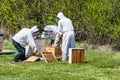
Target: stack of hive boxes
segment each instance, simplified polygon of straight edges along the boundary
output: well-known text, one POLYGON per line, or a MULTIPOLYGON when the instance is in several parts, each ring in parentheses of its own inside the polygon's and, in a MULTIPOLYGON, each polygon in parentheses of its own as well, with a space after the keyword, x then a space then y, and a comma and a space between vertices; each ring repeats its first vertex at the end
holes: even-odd
POLYGON ((39 52, 42 53, 41 55, 42 55, 42 57, 45 59, 46 58, 48 60, 51 60, 47 62, 53 61, 53 62, 56 61, 56 59, 57 57, 61 57, 62 56, 61 47, 53 47, 51 45, 45 45, 45 39, 39 38, 35 40, 35 43, 37 47, 39 52), (54 60, 52 60, 53 58, 54 60), (48 57, 50 57, 48 58, 48 57), (48 56, 49 55, 49 56, 48 56))

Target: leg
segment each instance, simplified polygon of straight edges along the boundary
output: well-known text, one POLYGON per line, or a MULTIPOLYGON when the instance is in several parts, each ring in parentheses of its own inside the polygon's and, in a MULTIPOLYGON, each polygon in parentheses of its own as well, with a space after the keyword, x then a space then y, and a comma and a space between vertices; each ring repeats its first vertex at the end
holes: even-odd
POLYGON ((70 44, 68 43, 70 43, 69 40, 70 37, 68 32, 66 32, 63 34, 62 43, 62 60, 68 60, 68 52, 69 46, 70 44))
POLYGON ((76 47, 75 38, 74 32, 72 30, 70 40, 70 47, 68 48, 75 48, 76 47))
POLYGON ((18 53, 15 57, 14 60, 16 62, 18 62, 20 60, 21 61, 25 60, 25 47, 24 49, 21 45, 20 47, 20 44, 16 42, 16 41, 12 39, 12 42, 16 49, 17 49, 18 53))

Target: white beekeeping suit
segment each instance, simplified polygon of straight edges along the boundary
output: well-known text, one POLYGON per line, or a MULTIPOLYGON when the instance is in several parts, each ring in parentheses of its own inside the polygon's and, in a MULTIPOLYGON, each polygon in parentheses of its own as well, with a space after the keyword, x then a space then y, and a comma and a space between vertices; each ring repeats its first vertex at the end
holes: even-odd
POLYGON ((25 46, 29 45, 33 52, 35 53, 37 50, 37 48, 34 41, 34 37, 38 36, 39 34, 39 28, 38 30, 37 26, 33 26, 31 29, 25 28, 24 28, 14 35, 12 39, 12 42, 16 49, 17 49, 18 53, 15 57, 14 60, 14 62, 18 62, 20 60, 21 61, 25 60, 25 46))
MULTIPOLYGON (((44 27, 44 31, 42 33, 41 38, 46 38, 50 40, 49 43, 51 45, 55 44, 54 43, 55 38, 57 33, 57 26, 53 25, 47 25, 44 27)), ((57 46, 60 46, 60 41, 61 43, 60 39, 57 44, 57 46)))
POLYGON ((13 39, 17 42, 23 47, 27 46, 28 44, 30 46, 34 53, 35 51, 36 53, 36 47, 33 36, 39 34, 39 28, 38 30, 37 26, 33 26, 31 29, 25 28, 24 28, 16 34, 15 35, 12 39, 13 39))
POLYGON ((68 52, 69 48, 75 48, 75 41, 74 28, 72 22, 69 18, 65 17, 63 13, 61 12, 60 11, 57 15, 58 20, 59 18, 58 24, 57 35, 55 41, 54 45, 55 44, 56 46, 56 43, 59 39, 60 36, 63 35, 62 40, 62 60, 68 60, 69 57, 67 56, 69 55, 68 52))
POLYGON ((44 31, 42 33, 41 37, 44 38, 50 38, 54 39, 57 31, 57 26, 53 25, 47 25, 44 27, 44 31))

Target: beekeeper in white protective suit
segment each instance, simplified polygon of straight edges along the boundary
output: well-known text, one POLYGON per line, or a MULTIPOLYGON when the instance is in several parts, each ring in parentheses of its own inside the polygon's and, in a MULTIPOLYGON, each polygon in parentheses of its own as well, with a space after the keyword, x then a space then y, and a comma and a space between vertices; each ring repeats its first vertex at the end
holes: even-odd
POLYGON ((20 60, 21 61, 25 60, 25 46, 29 45, 33 52, 34 54, 37 50, 34 40, 34 36, 35 37, 39 35, 39 30, 37 26, 33 26, 31 29, 25 28, 22 29, 17 33, 13 36, 12 41, 12 42, 16 49, 17 49, 18 53, 15 57, 13 61, 16 62, 18 62, 20 60))
MULTIPOLYGON (((44 27, 44 31, 42 33, 41 38, 49 38, 50 40, 50 45, 53 45, 54 43, 55 37, 57 33, 57 26, 55 25, 47 25, 44 27)), ((57 46, 60 46, 60 40, 57 44, 57 46)))
POLYGON ((58 22, 58 26, 57 35, 54 43, 54 47, 55 47, 57 42, 58 42, 61 35, 63 35, 62 38, 62 60, 68 60, 69 56, 68 52, 69 50, 69 48, 75 48, 75 41, 74 28, 72 22, 69 18, 65 17, 63 13, 61 12, 60 11, 57 15, 58 22))

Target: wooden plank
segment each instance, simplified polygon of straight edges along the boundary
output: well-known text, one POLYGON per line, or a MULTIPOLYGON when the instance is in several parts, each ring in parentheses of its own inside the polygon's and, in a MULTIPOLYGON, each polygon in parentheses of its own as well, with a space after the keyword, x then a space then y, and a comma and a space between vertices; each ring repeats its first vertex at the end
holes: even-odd
POLYGON ((31 56, 25 60, 23 61, 26 62, 34 62, 39 60, 41 58, 38 56, 33 56, 35 55, 31 56))
POLYGON ((80 59, 81 55, 79 54, 81 54, 79 49, 75 49, 77 50, 77 63, 80 63, 81 61, 81 57, 80 59))
POLYGON ((42 55, 43 58, 46 63, 57 62, 57 61, 56 57, 51 53, 53 52, 43 52, 42 55))
POLYGON ((5 54, 12 54, 16 52, 12 50, 2 50, 1 52, 0 50, 0 55, 5 54))
POLYGON ((71 54, 73 55, 71 55, 72 59, 71 58, 72 61, 70 62, 75 63, 75 54, 74 56, 75 51, 73 49, 71 54))
POLYGON ((76 55, 77 57, 76 50, 74 48, 72 51, 72 63, 76 63, 77 61, 76 55))
POLYGON ((82 50, 80 51, 81 57, 80 56, 81 60, 81 63, 84 63, 84 52, 85 54, 84 50, 82 50))

